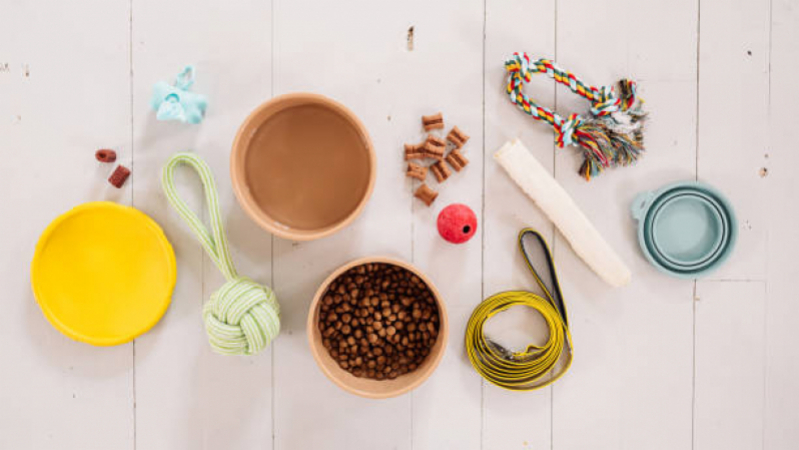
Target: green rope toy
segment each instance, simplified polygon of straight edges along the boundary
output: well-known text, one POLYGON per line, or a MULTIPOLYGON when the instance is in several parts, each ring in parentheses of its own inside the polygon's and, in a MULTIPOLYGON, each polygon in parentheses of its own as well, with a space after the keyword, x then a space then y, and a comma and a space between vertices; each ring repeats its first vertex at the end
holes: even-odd
POLYGON ((251 355, 263 350, 280 332, 280 308, 274 293, 269 287, 259 284, 248 278, 238 275, 231 258, 221 216, 216 185, 209 167, 202 159, 193 153, 181 152, 172 156, 163 167, 162 186, 169 201, 195 234, 208 255, 228 281, 219 290, 212 294, 209 301, 203 306, 203 318, 211 347, 218 353, 228 355, 251 355), (174 170, 181 165, 186 165, 194 169, 200 177, 204 189, 213 235, 206 229, 202 222, 178 196, 174 181, 174 170))

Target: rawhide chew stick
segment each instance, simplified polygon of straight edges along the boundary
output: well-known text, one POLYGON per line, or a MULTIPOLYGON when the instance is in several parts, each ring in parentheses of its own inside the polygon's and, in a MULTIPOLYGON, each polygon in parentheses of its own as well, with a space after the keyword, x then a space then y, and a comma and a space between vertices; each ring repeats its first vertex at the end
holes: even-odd
POLYGON ((449 164, 456 172, 460 172, 470 161, 456 148, 451 151, 446 157, 445 159, 449 164))
POLYGON ((507 172, 514 181, 538 206, 557 227, 575 251, 593 271, 609 284, 615 287, 622 287, 631 281, 631 272, 620 258, 577 206, 569 195, 518 139, 507 143, 494 154, 494 158, 507 172))
POLYGON ((422 123, 425 131, 429 131, 435 129, 443 129, 444 127, 443 115, 440 112, 435 114, 427 116, 422 116, 422 123))
POLYGON ((451 142, 456 148, 460 148, 464 146, 470 137, 461 130, 455 125, 450 131, 447 136, 447 140, 451 142))
POLYGON ((417 179, 424 182, 428 171, 428 167, 420 165, 413 162, 409 162, 406 174, 409 177, 417 179))

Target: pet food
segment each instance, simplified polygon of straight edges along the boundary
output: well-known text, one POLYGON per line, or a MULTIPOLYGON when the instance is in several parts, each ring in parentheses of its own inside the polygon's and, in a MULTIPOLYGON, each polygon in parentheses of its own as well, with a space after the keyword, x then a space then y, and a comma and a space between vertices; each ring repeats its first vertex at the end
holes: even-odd
POLYGON ((438 195, 438 193, 430 188, 424 183, 419 186, 419 188, 415 191, 414 196, 424 202, 428 207, 434 202, 438 195))
POLYGON ((438 182, 441 183, 447 179, 450 176, 451 172, 448 168, 443 161, 439 161, 430 166, 430 170, 433 174, 438 182))
POLYGON ((121 188, 124 184, 128 178, 131 173, 129 169, 119 164, 108 180, 108 182, 117 188, 121 188))
POLYGON ((318 325, 324 346, 340 367, 358 377, 380 380, 393 379, 417 369, 429 354, 437 339, 440 321, 439 312, 432 293, 427 285, 418 276, 403 268, 383 263, 371 263, 354 267, 335 279, 330 285, 321 302, 318 325))
POLYGON ((427 167, 417 164, 413 162, 409 162, 406 174, 408 177, 415 178, 419 180, 424 181, 426 177, 428 169, 427 167))
POLYGON ((423 144, 404 144, 405 152, 405 160, 418 159, 425 159, 425 153, 423 149, 423 144))
POLYGON ((464 146, 470 137, 467 135, 456 126, 454 126, 450 131, 447 136, 447 140, 451 142, 456 148, 460 148, 464 146))
POLYGON ((117 156, 115 151, 110 149, 101 149, 96 151, 95 156, 98 161, 105 163, 112 163, 116 161, 117 156))
POLYGON ((446 148, 446 142, 442 139, 432 135, 428 135, 424 144, 423 149, 425 157, 435 159, 439 161, 443 159, 446 148))
POLYGON ((446 157, 445 159, 450 166, 457 172, 459 172, 470 162, 467 158, 463 156, 461 152, 456 148, 451 151, 446 157))
POLYGON ((432 115, 422 117, 422 123, 425 131, 429 131, 435 129, 443 129, 444 127, 443 115, 439 111, 439 113, 432 115))

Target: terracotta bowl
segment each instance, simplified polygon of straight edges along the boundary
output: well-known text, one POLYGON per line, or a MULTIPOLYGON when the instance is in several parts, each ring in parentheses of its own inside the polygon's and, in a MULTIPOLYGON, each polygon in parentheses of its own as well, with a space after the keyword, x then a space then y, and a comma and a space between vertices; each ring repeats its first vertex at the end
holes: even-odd
POLYGON ((435 370, 443 356, 447 345, 449 329, 446 307, 439 292, 428 277, 413 265, 396 259, 385 257, 367 257, 353 261, 338 268, 321 284, 312 301, 308 317, 307 332, 312 354, 323 373, 337 385, 346 391, 363 397, 377 399, 395 397, 406 393, 421 385, 435 370), (321 333, 318 326, 320 302, 332 281, 351 268, 368 263, 382 263, 401 267, 415 274, 427 285, 434 297, 439 313, 439 331, 437 339, 428 356, 416 370, 400 376, 393 380, 378 380, 356 377, 340 367, 323 345, 321 333))
MULTIPOLYGON (((364 125, 350 110, 341 104, 324 96, 308 93, 293 93, 276 97, 255 109, 246 119, 239 129, 232 146, 230 170, 234 193, 243 209, 258 225, 277 236, 297 241, 305 241, 317 239, 333 234, 349 224, 360 214, 372 193, 376 174, 376 158, 372 142, 364 125), (265 147, 253 144, 257 132, 268 123, 283 113, 302 106, 310 106, 322 108, 341 118, 341 127, 350 127, 345 132, 357 134, 360 148, 351 149, 341 159, 347 161, 350 167, 354 164, 365 168, 367 181, 357 188, 360 199, 354 207, 349 204, 341 209, 336 219, 321 226, 306 228, 288 225, 291 220, 278 220, 256 202, 246 169, 250 153, 272 151, 280 145, 265 147)), ((270 125, 279 128, 288 136, 302 136, 305 130, 300 122, 290 122, 280 119, 270 125)), ((341 165, 324 166, 324 173, 339 170, 341 165)), ((301 191, 308 184, 297 186, 292 192, 299 192, 300 197, 305 194, 301 191)), ((297 207, 297 215, 308 213, 301 207, 297 207)), ((309 180, 315 180, 319 178, 309 176, 309 180)))

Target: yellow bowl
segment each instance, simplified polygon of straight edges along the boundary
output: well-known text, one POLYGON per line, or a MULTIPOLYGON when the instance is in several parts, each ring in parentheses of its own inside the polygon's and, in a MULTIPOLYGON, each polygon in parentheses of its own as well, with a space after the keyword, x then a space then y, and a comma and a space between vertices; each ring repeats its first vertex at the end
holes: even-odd
POLYGON ((31 281, 34 294, 46 318, 57 330, 76 340, 99 346, 110 346, 128 342, 151 329, 162 317, 169 305, 176 280, 176 263, 173 250, 160 227, 151 218, 134 208, 109 202, 93 202, 78 206, 54 220, 47 228, 38 241, 31 266, 31 281))

